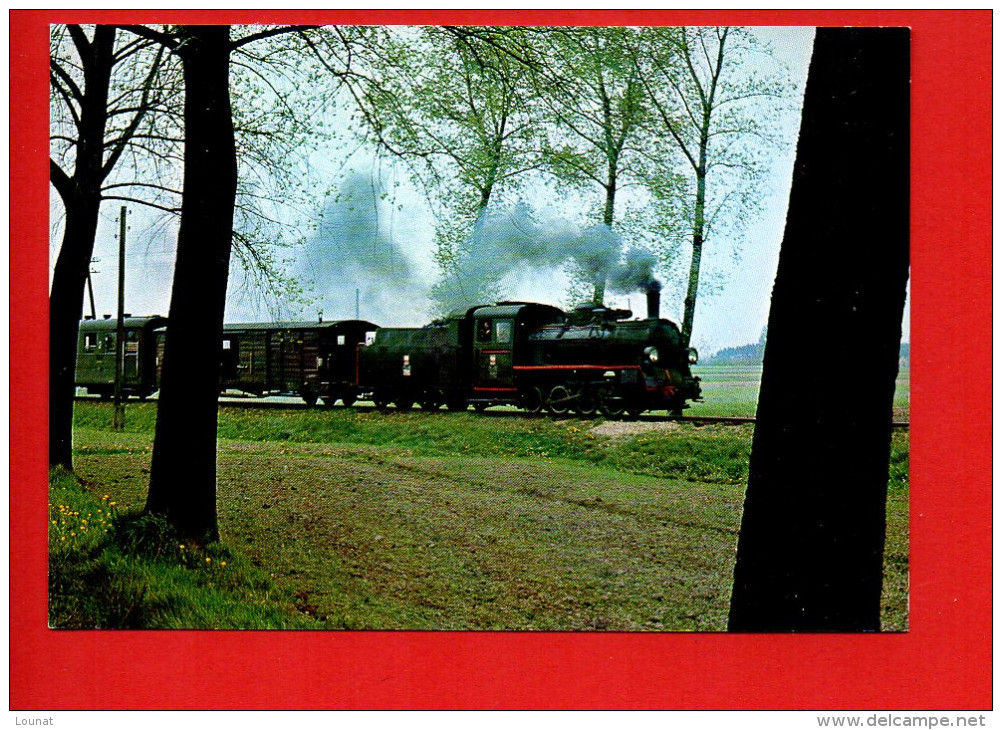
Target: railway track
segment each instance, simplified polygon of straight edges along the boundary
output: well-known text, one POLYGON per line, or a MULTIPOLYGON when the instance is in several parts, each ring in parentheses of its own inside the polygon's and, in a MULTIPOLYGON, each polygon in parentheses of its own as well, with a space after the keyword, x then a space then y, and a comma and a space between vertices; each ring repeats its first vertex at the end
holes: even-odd
MULTIPOLYGON (((219 400, 219 405, 227 407, 291 410, 323 409, 323 406, 309 406, 298 397, 273 397, 259 398, 251 396, 222 396, 219 400)), ((754 424, 757 420, 753 417, 731 417, 688 415, 680 416, 660 415, 648 413, 630 420, 645 422, 668 422, 691 423, 695 425, 711 424, 732 425, 754 424)), ((503 406, 482 412, 481 415, 489 417, 550 417, 546 414, 532 415, 510 406, 503 406)), ((376 406, 359 403, 352 407, 365 413, 377 410, 376 406)), ((79 395, 74 399, 83 402, 101 402, 99 396, 79 395)), ((907 429, 911 427, 909 421, 894 421, 891 427, 907 429)), ((560 418, 572 419, 576 417, 569 414, 560 418)), ((129 403, 139 403, 134 398, 129 403)), ((154 397, 150 402, 156 402, 154 397)))

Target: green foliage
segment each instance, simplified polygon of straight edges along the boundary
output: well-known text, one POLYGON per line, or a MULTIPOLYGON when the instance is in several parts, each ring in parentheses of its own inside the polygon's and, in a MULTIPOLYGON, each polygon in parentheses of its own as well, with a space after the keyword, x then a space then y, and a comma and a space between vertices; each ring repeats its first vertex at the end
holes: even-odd
MULTIPOLYGON (((626 186, 637 185, 655 193, 670 187, 671 171, 664 158, 668 149, 646 133, 650 120, 650 108, 638 69, 638 59, 648 52, 647 37, 650 29, 612 27, 554 28, 539 31, 534 38, 539 47, 540 64, 533 76, 540 115, 538 122, 543 130, 542 158, 548 172, 558 180, 562 190, 591 191, 595 202, 592 208, 598 220, 610 226, 622 221, 617 212, 618 195, 626 186)), ((629 225, 624 231, 628 236, 634 232, 629 225)), ((639 210, 646 200, 635 203, 639 210)))
MULTIPOLYGON (((727 241, 732 264, 739 260, 741 233, 752 220, 766 192, 765 174, 772 155, 780 146, 778 121, 788 109, 789 86, 784 69, 778 71, 768 52, 746 28, 650 28, 651 53, 640 59, 641 79, 653 110, 653 128, 674 143, 676 158, 681 165, 683 193, 673 213, 678 216, 668 238, 678 248, 687 236, 693 247, 686 288, 687 305, 681 328, 686 344, 691 336, 697 296, 715 293, 715 287, 706 286, 707 272, 701 272, 703 247, 715 238, 727 241)), ((722 277, 725 268, 712 273, 722 277)))
MULTIPOLYGON (((436 261, 445 275, 453 274, 464 243, 479 213, 511 187, 514 179, 537 164, 532 157, 534 129, 527 108, 527 67, 516 59, 524 45, 525 30, 517 28, 425 27, 392 31, 376 29, 353 47, 366 71, 349 79, 360 129, 377 150, 407 164, 414 181, 426 194, 436 216, 436 261)), ((324 46, 327 53, 338 51, 336 44, 329 42, 324 46)), ((340 33, 341 29, 329 29, 325 35, 340 33)))
POLYGON ((434 296, 456 286, 457 269, 478 216, 490 206, 510 207, 524 200, 558 199, 581 214, 576 222, 613 224, 629 246, 643 246, 657 255, 671 288, 684 288, 677 259, 698 218, 705 237, 719 227, 733 244, 763 194, 761 171, 773 145, 779 106, 766 103, 787 93, 781 72, 770 71, 768 53, 746 29, 607 27, 511 28, 461 27, 381 28, 330 27, 310 32, 312 49, 326 73, 326 83, 349 91, 356 130, 382 153, 405 163, 436 215, 435 259, 445 279, 434 296), (698 203, 698 176, 715 181, 698 203), (701 137, 709 157, 700 161, 701 137))
POLYGON ((68 472, 54 469, 49 478, 49 625, 54 628, 286 628, 310 626, 310 621, 294 611, 292 598, 277 592, 269 579, 238 554, 219 544, 204 546, 181 541, 162 518, 142 514, 136 508, 122 510, 110 493, 95 493, 68 472))

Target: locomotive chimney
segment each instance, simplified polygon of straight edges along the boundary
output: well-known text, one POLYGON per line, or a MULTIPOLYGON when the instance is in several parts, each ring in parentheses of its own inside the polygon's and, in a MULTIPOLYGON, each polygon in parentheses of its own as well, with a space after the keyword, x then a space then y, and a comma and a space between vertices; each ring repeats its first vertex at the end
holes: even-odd
POLYGON ((652 287, 646 291, 648 318, 651 319, 660 319, 660 289, 652 287))

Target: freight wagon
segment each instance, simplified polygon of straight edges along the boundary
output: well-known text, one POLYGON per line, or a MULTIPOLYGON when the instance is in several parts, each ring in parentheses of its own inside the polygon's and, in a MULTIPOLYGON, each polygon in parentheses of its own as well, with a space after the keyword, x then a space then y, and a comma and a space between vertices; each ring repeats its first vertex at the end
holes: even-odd
POLYGON ((358 394, 358 346, 378 329, 375 324, 360 319, 328 322, 287 322, 232 324, 224 326, 220 364, 221 390, 233 389, 258 395, 300 395, 309 406, 315 404, 321 396, 328 405, 339 399, 346 405, 352 405, 358 394))

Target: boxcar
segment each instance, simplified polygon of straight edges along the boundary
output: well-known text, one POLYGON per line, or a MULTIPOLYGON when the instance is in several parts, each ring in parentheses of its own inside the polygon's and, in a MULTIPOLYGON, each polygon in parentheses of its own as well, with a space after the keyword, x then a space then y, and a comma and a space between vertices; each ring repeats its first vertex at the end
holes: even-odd
POLYGON ((340 398, 347 406, 353 403, 358 394, 358 346, 378 328, 375 324, 360 319, 326 322, 288 322, 229 324, 224 326, 221 356, 221 390, 234 389, 259 395, 271 394, 298 395, 311 406, 322 398, 329 405, 340 398))

